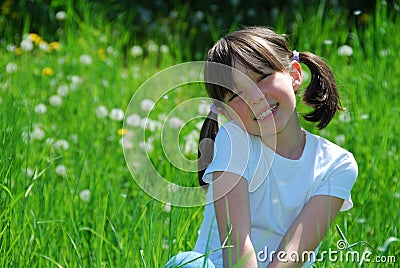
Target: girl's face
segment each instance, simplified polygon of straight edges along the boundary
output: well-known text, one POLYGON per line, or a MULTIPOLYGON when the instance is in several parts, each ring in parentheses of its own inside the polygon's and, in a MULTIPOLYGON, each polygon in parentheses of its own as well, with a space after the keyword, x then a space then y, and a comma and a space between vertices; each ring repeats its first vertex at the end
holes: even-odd
POLYGON ((278 134, 284 130, 290 130, 294 125, 295 119, 297 121, 295 93, 301 85, 302 80, 300 64, 294 60, 291 64, 290 72, 278 72, 274 70, 267 70, 265 75, 258 74, 247 69, 236 61, 234 67, 240 72, 247 75, 241 75, 235 72, 234 77, 235 88, 233 88, 234 94, 226 96, 224 100, 228 107, 220 111, 230 120, 234 120, 240 126, 250 133, 262 137, 267 137, 278 134))

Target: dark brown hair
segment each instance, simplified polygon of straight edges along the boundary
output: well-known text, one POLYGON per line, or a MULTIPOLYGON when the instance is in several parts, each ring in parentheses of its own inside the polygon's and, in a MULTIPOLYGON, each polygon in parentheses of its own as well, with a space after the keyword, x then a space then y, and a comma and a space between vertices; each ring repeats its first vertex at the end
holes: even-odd
MULTIPOLYGON (((287 37, 277 33, 271 29, 266 27, 247 27, 229 34, 217 41, 215 45, 208 51, 207 62, 222 64, 233 68, 234 59, 242 63, 245 67, 254 72, 263 75, 266 68, 278 71, 290 71, 290 64, 293 59, 293 52, 289 47, 287 37)), ((305 104, 313 108, 314 110, 302 116, 308 121, 316 122, 319 129, 325 128, 332 119, 337 110, 344 110, 341 106, 338 91, 332 70, 321 58, 309 52, 300 52, 298 60, 306 65, 309 69, 311 73, 311 81, 302 94, 302 99, 305 104)), ((202 180, 205 169, 212 160, 213 152, 213 146, 207 146, 201 142, 205 139, 210 139, 214 141, 218 130, 217 115, 210 112, 206 119, 200 132, 199 157, 199 167, 198 176, 200 185, 206 185, 202 180)), ((213 69, 211 64, 205 64, 204 74, 206 89, 209 97, 215 100, 215 105, 219 106, 226 96, 233 93, 228 88, 220 84, 227 85, 226 81, 219 83, 207 83, 207 81, 216 81, 219 79, 231 80, 232 74, 221 74, 213 69)))

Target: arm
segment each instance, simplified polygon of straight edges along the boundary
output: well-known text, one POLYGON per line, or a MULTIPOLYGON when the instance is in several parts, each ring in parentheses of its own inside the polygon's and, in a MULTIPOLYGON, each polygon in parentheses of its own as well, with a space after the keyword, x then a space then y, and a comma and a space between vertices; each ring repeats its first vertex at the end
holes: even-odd
POLYGON ((213 172, 213 192, 215 200, 216 200, 214 204, 218 226, 220 236, 221 244, 225 241, 230 231, 230 237, 228 241, 228 246, 232 245, 232 248, 223 249, 224 267, 229 267, 230 264, 234 264, 243 259, 248 260, 240 267, 257 267, 257 262, 255 252, 250 237, 250 228, 251 224, 250 219, 250 212, 248 192, 248 184, 246 180, 239 175, 227 172, 213 172), (238 255, 239 259, 236 258, 238 255))
POLYGON ((274 255, 274 259, 267 267, 300 267, 304 260, 300 259, 304 251, 314 251, 320 242, 324 237, 331 224, 337 215, 343 203, 343 199, 326 195, 317 195, 310 199, 290 227, 283 238, 276 252, 285 252, 289 254, 293 252, 297 252, 300 262, 294 262, 289 255, 279 257, 284 260, 284 262, 280 262, 277 255, 274 255))

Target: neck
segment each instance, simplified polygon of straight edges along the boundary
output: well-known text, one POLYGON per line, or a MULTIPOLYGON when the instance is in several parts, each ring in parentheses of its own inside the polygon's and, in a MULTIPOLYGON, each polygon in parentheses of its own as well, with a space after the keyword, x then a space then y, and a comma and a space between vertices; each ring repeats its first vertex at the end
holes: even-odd
POLYGON ((271 137, 266 138, 262 138, 263 142, 271 148, 275 148, 275 152, 281 156, 290 159, 295 160, 299 159, 302 155, 306 142, 305 135, 304 131, 301 129, 296 110, 293 113, 286 126, 275 135, 271 137))

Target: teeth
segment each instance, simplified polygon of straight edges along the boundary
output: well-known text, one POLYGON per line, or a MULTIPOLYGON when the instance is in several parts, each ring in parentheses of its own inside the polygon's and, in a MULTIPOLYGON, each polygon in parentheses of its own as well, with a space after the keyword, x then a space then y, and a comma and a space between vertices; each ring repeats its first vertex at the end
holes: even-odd
POLYGON ((277 104, 275 105, 271 108, 263 113, 257 117, 255 118, 258 120, 260 120, 268 116, 273 113, 273 112, 278 106, 277 104))

